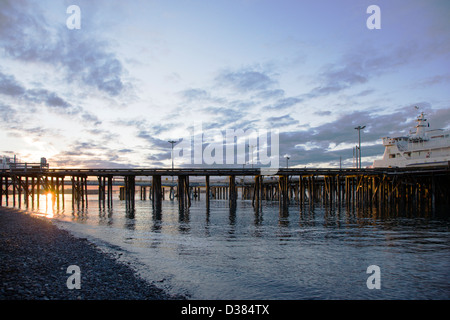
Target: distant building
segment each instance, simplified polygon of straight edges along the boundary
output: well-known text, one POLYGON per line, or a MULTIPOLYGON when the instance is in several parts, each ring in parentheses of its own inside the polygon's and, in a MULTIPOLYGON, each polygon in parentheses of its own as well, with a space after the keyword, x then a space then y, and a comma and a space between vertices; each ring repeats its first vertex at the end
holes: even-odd
POLYGON ((32 163, 22 162, 16 158, 16 155, 12 158, 7 156, 3 156, 0 160, 0 169, 3 171, 7 170, 14 171, 29 171, 33 170, 33 171, 45 169, 49 168, 49 165, 46 158, 44 157, 41 158, 39 163, 32 163))

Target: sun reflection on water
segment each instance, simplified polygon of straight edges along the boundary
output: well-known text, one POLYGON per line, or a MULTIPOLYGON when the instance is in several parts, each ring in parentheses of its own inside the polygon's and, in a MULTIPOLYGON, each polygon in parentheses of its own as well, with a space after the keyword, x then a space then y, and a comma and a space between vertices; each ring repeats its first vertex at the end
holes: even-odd
POLYGON ((52 192, 49 192, 45 194, 46 200, 45 216, 49 218, 53 218, 55 213, 55 200, 54 196, 52 192))

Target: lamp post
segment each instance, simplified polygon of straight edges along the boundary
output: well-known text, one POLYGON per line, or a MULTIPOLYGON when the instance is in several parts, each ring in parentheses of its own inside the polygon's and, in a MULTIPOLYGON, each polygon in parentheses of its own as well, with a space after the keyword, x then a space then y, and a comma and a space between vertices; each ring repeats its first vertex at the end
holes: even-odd
POLYGON ((367 126, 359 126, 354 129, 358 130, 358 143, 359 143, 357 155, 357 169, 358 167, 358 157, 359 159, 359 167, 361 170, 361 137, 360 132, 367 126))
POLYGON ((286 167, 288 170, 288 162, 290 158, 290 155, 287 154, 283 156, 286 158, 286 167))
POLYGON ((174 179, 173 175, 174 165, 173 156, 173 152, 174 144, 177 142, 173 140, 171 140, 167 142, 171 143, 171 154, 172 170, 172 183, 174 179))
POLYGON ((257 147, 254 145, 249 146, 251 147, 251 151, 252 157, 251 166, 253 170, 253 163, 254 159, 253 154, 254 147, 257 147))

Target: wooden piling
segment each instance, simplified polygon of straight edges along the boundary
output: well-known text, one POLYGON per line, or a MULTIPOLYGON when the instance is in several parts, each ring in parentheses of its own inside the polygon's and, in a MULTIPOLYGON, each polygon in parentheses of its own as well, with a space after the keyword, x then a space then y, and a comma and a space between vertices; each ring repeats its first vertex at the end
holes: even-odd
POLYGON ((279 179, 278 189, 279 191, 279 205, 284 208, 288 206, 289 202, 289 176, 281 176, 280 174, 279 179))
POLYGON ((184 210, 186 206, 189 207, 191 206, 191 201, 189 191, 189 176, 187 175, 181 175, 179 176, 178 177, 178 187, 177 187, 179 210, 184 210))
POLYGON ((210 202, 210 191, 211 193, 210 186, 210 176, 208 175, 206 176, 205 177, 205 196, 206 206, 209 210, 210 202))
POLYGON ((161 175, 153 175, 152 178, 152 203, 154 208, 158 210, 161 208, 162 202, 162 191, 163 193, 162 186, 161 175))
MULTIPOLYGON (((282 207, 297 201, 300 207, 308 203, 312 206, 320 203, 328 207, 338 207, 343 206, 360 208, 375 207, 380 209, 393 208, 425 210, 432 210, 440 205, 447 205, 450 201, 447 191, 450 186, 450 174, 448 168, 411 168, 407 170, 397 169, 357 170, 343 169, 338 171, 317 169, 281 170, 277 179, 264 181, 263 177, 253 171, 220 169, 204 170, 206 203, 209 207, 210 195, 216 199, 228 199, 230 205, 234 205, 240 190, 243 200, 252 199, 252 206, 259 207, 263 201, 279 200, 282 207), (210 185, 210 175, 228 176, 228 183, 224 185, 210 185), (254 176, 253 183, 236 185, 235 176, 254 176)), ((127 206, 134 207, 135 185, 135 177, 152 175, 153 179, 149 194, 154 204, 159 206, 164 198, 164 190, 160 180, 165 171, 157 170, 139 171, 127 170, 125 174, 107 170, 52 170, 45 172, 34 172, 29 168, 24 171, 0 171, 0 205, 7 205, 11 194, 13 206, 35 206, 35 199, 39 203, 39 196, 42 190, 53 193, 58 209, 61 201, 64 207, 64 176, 70 176, 72 187, 72 208, 88 207, 88 177, 97 176, 98 182, 98 199, 101 206, 105 206, 106 198, 112 206, 113 177, 117 175, 124 177, 124 185, 121 189, 120 197, 127 201, 127 206)), ((199 200, 201 193, 200 187, 189 187, 189 175, 200 175, 199 171, 191 171, 187 170, 180 170, 178 186, 180 208, 189 206, 192 198, 199 200)), ((141 199, 146 201, 147 185, 141 187, 141 199)))
POLYGON ((234 176, 229 176, 229 197, 228 195, 230 206, 234 206, 236 205, 237 195, 237 191, 235 181, 235 176, 233 175, 234 176))
POLYGON ((136 189, 135 182, 135 175, 126 175, 128 176, 124 176, 124 188, 125 195, 126 207, 131 210, 134 210, 135 206, 135 187, 136 189))
POLYGON ((254 178, 254 186, 253 193, 252 206, 255 208, 259 208, 261 204, 260 202, 261 202, 260 196, 261 194, 261 182, 262 180, 260 175, 256 175, 254 178))

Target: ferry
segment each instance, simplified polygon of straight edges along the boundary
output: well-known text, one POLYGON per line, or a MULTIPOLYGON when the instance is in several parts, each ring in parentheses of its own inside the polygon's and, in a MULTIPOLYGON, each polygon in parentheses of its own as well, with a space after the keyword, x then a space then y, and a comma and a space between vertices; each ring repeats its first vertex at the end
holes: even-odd
POLYGON ((429 129, 430 125, 426 118, 423 111, 416 120, 417 124, 415 127, 415 131, 406 136, 392 137, 387 137, 381 138, 385 147, 385 151, 382 159, 375 160, 373 164, 373 168, 386 167, 398 168, 407 167, 440 166, 448 166, 450 163, 450 130, 438 129, 429 129))

